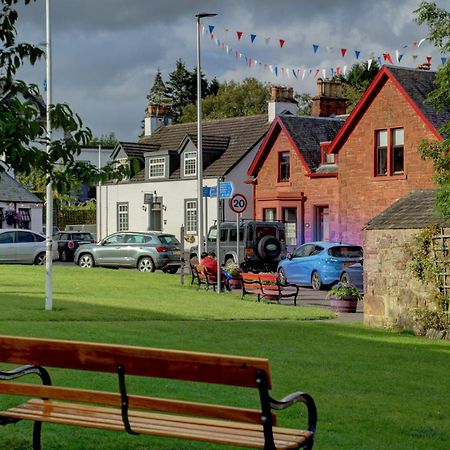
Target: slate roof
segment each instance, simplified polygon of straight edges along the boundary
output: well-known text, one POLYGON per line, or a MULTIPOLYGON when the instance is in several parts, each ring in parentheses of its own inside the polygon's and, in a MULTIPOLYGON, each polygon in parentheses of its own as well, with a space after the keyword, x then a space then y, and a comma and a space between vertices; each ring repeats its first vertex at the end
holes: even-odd
POLYGON ((5 172, 0 172, 0 201, 5 202, 15 202, 38 203, 44 203, 41 199, 29 191, 24 187, 17 181, 5 172))
POLYGON ((144 144, 140 143, 124 142, 120 141, 114 151, 112 155, 113 159, 117 156, 118 150, 119 152, 121 148, 125 152, 128 157, 143 157, 144 153, 159 150, 159 145, 144 144))
POLYGON ((365 229, 369 230, 392 229, 420 229, 432 224, 436 223, 442 226, 450 226, 450 219, 444 220, 436 211, 435 205, 436 195, 436 190, 414 190, 390 206, 368 223, 365 229))
POLYGON ((328 117, 300 116, 280 115, 279 118, 292 138, 297 148, 302 155, 306 163, 312 171, 319 167, 321 160, 321 150, 320 143, 331 141, 335 137, 337 133, 344 124, 344 120, 336 118, 328 117))
MULTIPOLYGON (((203 177, 215 177, 222 176, 229 172, 249 150, 261 140, 269 129, 270 124, 267 118, 267 114, 260 115, 223 119, 204 122, 202 126, 202 143, 204 151, 215 149, 217 153, 217 158, 204 168, 203 177)), ((162 127, 150 136, 143 136, 138 143, 154 146, 159 146, 159 150, 178 150, 187 135, 196 143, 197 129, 197 122, 191 123, 168 125, 162 127)))
POLYGON ((406 68, 388 66, 388 69, 408 95, 434 127, 437 129, 450 119, 450 108, 444 108, 440 113, 432 106, 425 102, 426 98, 431 91, 435 90, 437 86, 434 82, 436 74, 435 72, 406 68))

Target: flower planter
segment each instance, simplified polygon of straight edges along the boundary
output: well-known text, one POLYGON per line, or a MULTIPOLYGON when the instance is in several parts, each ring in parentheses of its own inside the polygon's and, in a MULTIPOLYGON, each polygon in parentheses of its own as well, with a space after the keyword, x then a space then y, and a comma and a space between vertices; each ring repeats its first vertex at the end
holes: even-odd
POLYGON ((241 280, 239 275, 233 275, 229 280, 229 284, 232 289, 241 289, 241 280))
POLYGON ((355 313, 357 308, 358 299, 353 296, 347 296, 342 298, 330 297, 330 305, 331 309, 337 312, 355 313))

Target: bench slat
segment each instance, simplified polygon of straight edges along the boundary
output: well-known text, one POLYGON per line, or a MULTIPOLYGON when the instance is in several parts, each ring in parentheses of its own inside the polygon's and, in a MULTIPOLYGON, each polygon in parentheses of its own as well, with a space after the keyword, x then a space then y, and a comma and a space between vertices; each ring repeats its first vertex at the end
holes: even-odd
MULTIPOLYGON (((212 442, 256 448, 264 448, 264 436, 262 430, 262 426, 229 421, 225 422, 214 420, 131 411, 129 411, 129 417, 132 430, 139 433, 212 442)), ((124 431, 120 411, 108 408, 71 404, 34 399, 24 404, 1 413, 1 415, 14 418, 23 418, 48 422, 120 431, 124 431)), ((310 438, 311 433, 307 431, 300 431, 274 427, 275 446, 280 449, 297 448, 310 438)))
POLYGON ((0 336, 0 361, 16 364, 27 364, 83 370, 99 371, 116 373, 118 364, 123 365, 126 374, 165 378, 249 387, 256 387, 256 371, 260 369, 266 372, 268 379, 268 388, 271 388, 269 364, 267 359, 234 356, 130 346, 103 344, 73 341, 40 339, 5 336, 0 336))
MULTIPOLYGON (((131 408, 173 413, 188 414, 203 417, 207 417, 240 421, 252 423, 260 423, 262 411, 251 409, 183 401, 165 399, 135 395, 128 395, 129 407, 131 408)), ((87 402, 120 407, 121 405, 121 397, 119 393, 94 391, 91 390, 20 383, 0 381, 0 393, 14 395, 82 402, 87 402)), ((276 416, 272 413, 272 422, 276 424, 276 416)))

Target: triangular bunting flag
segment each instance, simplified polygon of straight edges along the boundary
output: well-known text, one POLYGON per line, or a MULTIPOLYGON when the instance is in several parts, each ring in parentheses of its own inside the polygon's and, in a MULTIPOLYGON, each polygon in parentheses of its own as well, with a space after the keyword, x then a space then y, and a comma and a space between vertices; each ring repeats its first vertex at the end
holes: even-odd
POLYGON ((383 56, 384 60, 390 62, 392 65, 393 63, 393 62, 389 53, 383 53, 383 56))
POLYGON ((214 40, 214 33, 211 33, 210 35, 210 39, 213 40, 214 40))
POLYGON ((382 64, 382 60, 380 56, 378 56, 377 59, 379 66, 383 65, 382 64))
POLYGON ((273 67, 274 66, 270 65, 268 66, 271 73, 273 73, 273 67))
POLYGON ((418 49, 421 45, 426 39, 427 38, 423 38, 418 42, 417 47, 418 49))
POLYGON ((295 69, 292 69, 292 72, 295 78, 297 79, 298 77, 296 72, 295 69))
POLYGON ((355 51, 355 55, 356 59, 359 59, 360 53, 360 51, 356 50, 355 51))
POLYGON ((345 55, 347 51, 347 49, 343 48, 341 48, 341 51, 342 57, 345 57, 345 55))
POLYGON ((245 61, 247 65, 248 63, 248 58, 249 57, 245 56, 245 61))
POLYGON ((278 68, 279 67, 275 66, 274 71, 276 76, 278 76, 278 68))
POLYGON ((305 77, 307 72, 306 71, 305 69, 302 74, 302 79, 303 81, 305 77))
POLYGON ((412 55, 412 58, 415 64, 416 59, 417 61, 418 55, 412 55))
POLYGON ((371 59, 370 58, 367 62, 367 70, 369 71, 371 67, 373 60, 371 59))
POLYGON ((444 56, 443 57, 442 55, 441 60, 443 66, 446 62, 448 58, 444 56))
POLYGON ((397 50, 395 50, 396 60, 398 64, 399 61, 399 51, 397 50))
POLYGON ((237 36, 238 40, 240 40, 242 36, 243 32, 237 31, 236 34, 237 32, 237 36))
POLYGON ((280 48, 283 48, 285 41, 286 40, 281 39, 279 40, 280 48))
POLYGON ((347 67, 349 66, 345 65, 343 68, 343 75, 345 76, 347 71, 347 67))
POLYGON ((253 43, 256 37, 256 35, 254 34, 251 34, 250 36, 252 44, 253 43))
POLYGON ((339 75, 340 75, 340 67, 336 67, 336 74, 339 75))
POLYGON ((326 69, 322 69, 322 74, 324 79, 326 79, 326 69))
POLYGON ((271 39, 271 37, 266 37, 267 38, 264 38, 266 46, 267 45, 268 45, 271 39))
POLYGON ((248 64, 251 69, 252 64, 252 60, 250 57, 248 60, 248 64))
POLYGON ((431 61, 432 57, 431 56, 427 56, 426 59, 428 64, 431 64, 431 61))
POLYGON ((215 27, 215 26, 210 25, 209 28, 209 32, 212 33, 215 27))
POLYGON ((319 47, 319 45, 315 44, 313 44, 313 50, 314 54, 316 54, 319 47))
POLYGON ((330 73, 332 78, 334 75, 334 68, 330 68, 330 73))
POLYGON ((402 59, 404 55, 403 54, 399 54, 398 58, 398 62, 399 64, 402 59))
POLYGON ((320 72, 319 68, 318 70, 317 68, 314 76, 315 79, 317 77, 320 72))

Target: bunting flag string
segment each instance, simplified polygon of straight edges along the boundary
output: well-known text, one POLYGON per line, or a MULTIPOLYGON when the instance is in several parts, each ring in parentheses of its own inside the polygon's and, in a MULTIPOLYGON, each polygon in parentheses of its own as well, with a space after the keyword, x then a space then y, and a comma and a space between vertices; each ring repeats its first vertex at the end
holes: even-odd
MULTIPOLYGON (((213 25, 209 25, 207 29, 202 24, 202 34, 205 35, 207 30, 209 31, 210 39, 228 55, 234 55, 235 61, 243 61, 249 69, 255 69, 259 68, 265 71, 269 71, 276 77, 280 76, 298 80, 304 80, 312 75, 316 79, 320 74, 326 79, 328 73, 330 77, 337 75, 346 75, 349 66, 346 64, 342 66, 332 67, 327 69, 321 68, 315 68, 315 74, 313 68, 296 68, 264 63, 250 56, 240 52, 225 42, 229 29, 225 28, 225 34, 224 39, 220 40, 216 36, 218 28, 213 25)), ((380 66, 385 62, 390 64, 394 64, 393 56, 395 53, 395 63, 399 64, 405 56, 404 52, 408 49, 419 49, 426 39, 424 38, 414 41, 410 46, 406 44, 402 46, 402 53, 398 49, 377 54, 371 51, 365 58, 360 50, 353 50, 355 62, 350 67, 361 65, 363 61, 367 63, 367 70, 370 70, 374 61, 377 61, 380 66)), ((339 52, 341 58, 347 61, 350 56, 348 48, 328 46, 323 47, 318 43, 312 45, 313 54, 319 56, 324 47, 328 55, 332 54, 335 50, 339 52)), ((254 45, 258 40, 256 34, 242 31, 236 31, 236 37, 239 42, 244 43, 244 36, 249 36, 249 41, 254 45)), ((284 39, 278 39, 279 45, 282 49, 286 42, 284 39)), ((411 55, 412 60, 415 64, 419 55, 415 53, 411 55)), ((268 36, 264 38, 265 46, 269 44, 272 38, 268 36)), ((447 56, 443 56, 439 59, 443 65, 447 62, 447 56)), ((427 63, 431 64, 432 56, 426 56, 427 63)))

